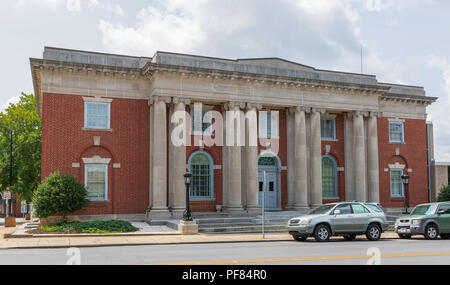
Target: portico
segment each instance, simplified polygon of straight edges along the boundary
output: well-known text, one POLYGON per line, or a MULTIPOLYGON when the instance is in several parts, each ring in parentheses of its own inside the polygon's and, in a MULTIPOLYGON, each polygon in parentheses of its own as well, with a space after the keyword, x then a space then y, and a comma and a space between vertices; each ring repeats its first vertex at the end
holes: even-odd
MULTIPOLYGON (((417 188, 410 188, 414 201, 421 202, 426 188, 419 173, 426 173, 426 141, 414 134, 423 134, 426 120, 426 107, 436 99, 426 96, 423 87, 379 83, 376 76, 323 70, 277 58, 233 60, 162 52, 158 52, 151 58, 139 58, 51 48, 46 48, 44 59, 31 59, 39 112, 45 115, 43 125, 50 129, 58 121, 48 109, 61 100, 71 100, 73 106, 78 106, 77 98, 110 105, 110 128, 103 130, 75 127, 70 133, 80 133, 86 141, 72 144, 73 150, 67 149, 64 153, 78 152, 66 159, 63 154, 55 154, 68 172, 75 172, 83 181, 83 162, 76 159, 86 151, 102 158, 111 157, 114 167, 109 174, 109 201, 103 201, 106 211, 116 213, 146 213, 148 219, 155 220, 181 217, 186 203, 183 175, 188 168, 193 173, 190 197, 193 212, 206 212, 253 213, 261 211, 261 173, 265 170, 269 197, 266 204, 269 208, 304 212, 323 203, 347 200, 379 202, 386 207, 395 207, 403 205, 401 189, 396 186, 398 174, 390 165, 402 165, 401 171, 409 172, 412 180, 419 179, 417 188), (131 189, 127 189, 127 181, 137 160, 139 182, 131 189), (120 196, 130 190, 146 207, 138 206, 120 196), (130 148, 134 142, 146 147, 137 149, 130 148), (91 150, 90 141, 91 136, 95 138, 91 150), (134 155, 132 161, 127 160, 130 153, 134 155), (133 113, 133 122, 126 121, 133 113), (140 107, 128 107, 133 102, 140 107)), ((53 162, 43 161, 43 176, 60 169, 52 169, 53 162)), ((51 141, 44 132, 44 144, 51 141)), ((104 213, 98 209, 91 213, 104 213)), ((72 120, 78 124, 78 117, 72 120)))

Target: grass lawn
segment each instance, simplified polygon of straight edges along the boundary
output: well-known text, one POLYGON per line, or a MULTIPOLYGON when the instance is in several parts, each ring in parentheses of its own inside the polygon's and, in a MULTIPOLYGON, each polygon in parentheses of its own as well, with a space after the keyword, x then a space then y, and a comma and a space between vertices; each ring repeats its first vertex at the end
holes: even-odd
POLYGON ((133 232, 138 230, 138 228, 134 227, 130 222, 121 220, 108 220, 104 221, 100 220, 90 221, 68 222, 52 225, 44 225, 39 227, 42 232, 55 233, 118 233, 133 232))

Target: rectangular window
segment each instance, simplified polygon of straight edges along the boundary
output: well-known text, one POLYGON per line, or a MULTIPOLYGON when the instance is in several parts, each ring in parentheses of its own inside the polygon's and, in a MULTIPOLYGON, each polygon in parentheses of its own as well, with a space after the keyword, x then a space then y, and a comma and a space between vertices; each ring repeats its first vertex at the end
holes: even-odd
POLYGON ((335 130, 335 119, 333 118, 321 118, 321 139, 326 140, 334 140, 336 139, 335 130))
POLYGON ((404 123, 402 122, 389 122, 389 134, 390 142, 393 143, 403 143, 404 141, 404 123))
POLYGON ((279 111, 260 111, 259 114, 258 122, 259 128, 258 133, 259 131, 259 137, 266 138, 278 138, 279 111))
POLYGON ((198 135, 212 135, 212 108, 206 107, 201 105, 200 103, 197 107, 195 103, 192 109, 191 107, 191 134, 198 135))
POLYGON ((108 176, 108 165, 100 164, 86 164, 85 169, 85 185, 88 192, 88 199, 94 201, 102 201, 107 200, 108 176))
POLYGON ((403 170, 391 170, 390 172, 391 192, 391 197, 402 197, 404 196, 403 185, 401 176, 403 175, 403 170))
POLYGON ((85 114, 85 118, 84 127, 88 129, 110 129, 110 103, 85 102, 85 106, 84 110, 85 114))

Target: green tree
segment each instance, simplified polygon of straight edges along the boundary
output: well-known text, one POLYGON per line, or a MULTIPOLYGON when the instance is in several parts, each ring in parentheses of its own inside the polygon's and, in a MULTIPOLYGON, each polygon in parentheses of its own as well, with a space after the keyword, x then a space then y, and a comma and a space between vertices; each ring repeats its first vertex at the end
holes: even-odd
POLYGON ((5 191, 6 187, 11 187, 13 194, 17 194, 21 200, 31 201, 33 191, 37 188, 40 183, 41 175, 41 120, 36 111, 36 104, 34 95, 22 93, 18 103, 9 105, 4 112, 0 113, 0 191, 5 191), (13 131, 13 158, 12 185, 10 185, 10 131, 13 131))
POLYGON ((84 207, 88 206, 89 202, 87 198, 87 192, 84 185, 80 184, 74 176, 62 176, 59 172, 55 172, 48 177, 37 189, 33 194, 33 198, 32 200, 35 214, 41 218, 46 218, 49 216, 58 214, 63 216, 65 222, 66 220, 66 216, 84 207))
POLYGON ((439 202, 443 202, 450 201, 450 185, 446 185, 448 186, 443 187, 438 195, 437 201, 439 202))

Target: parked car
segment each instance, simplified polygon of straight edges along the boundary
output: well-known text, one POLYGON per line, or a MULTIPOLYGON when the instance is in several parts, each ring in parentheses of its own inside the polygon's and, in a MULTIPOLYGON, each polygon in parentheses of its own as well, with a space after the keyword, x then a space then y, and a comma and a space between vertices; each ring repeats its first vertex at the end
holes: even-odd
POLYGON ((407 239, 414 235, 424 235, 425 238, 431 240, 436 239, 439 235, 443 239, 450 239, 450 202, 442 202, 440 203, 432 203, 422 204, 415 207, 410 215, 399 217, 395 223, 395 230, 401 239, 407 239))
POLYGON ((312 236, 316 241, 323 242, 328 241, 331 236, 342 236, 347 240, 354 240, 358 234, 365 234, 368 239, 372 241, 379 240, 382 232, 388 229, 388 222, 382 209, 375 203, 345 202, 326 204, 313 210, 309 215, 297 217, 289 220, 287 227, 289 232, 296 241, 303 241, 312 236))

